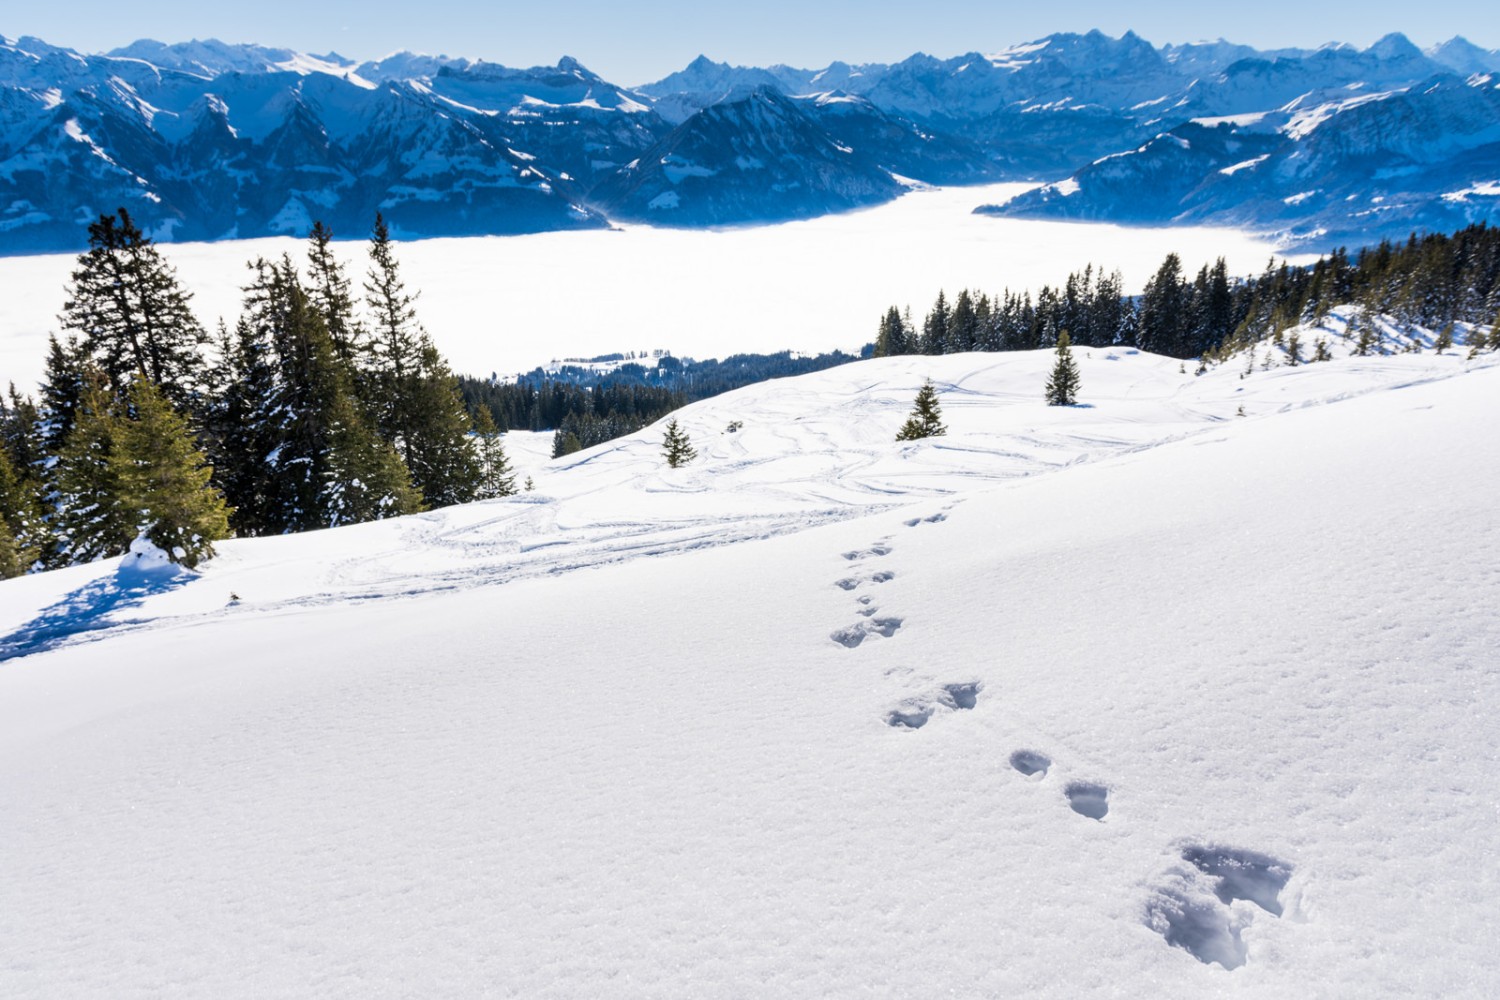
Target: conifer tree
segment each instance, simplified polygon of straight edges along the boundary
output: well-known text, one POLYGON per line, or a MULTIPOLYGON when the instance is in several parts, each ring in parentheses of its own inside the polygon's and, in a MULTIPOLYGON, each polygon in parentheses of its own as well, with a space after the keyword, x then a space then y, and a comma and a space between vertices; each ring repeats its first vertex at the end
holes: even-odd
POLYGON ((950 310, 944 292, 940 290, 932 310, 928 314, 924 321, 920 353, 934 355, 943 353, 947 345, 950 310))
POLYGON ((228 511, 220 493, 209 484, 212 472, 185 421, 175 413, 160 391, 147 379, 138 377, 127 392, 132 417, 119 423, 115 449, 111 458, 117 469, 120 504, 135 520, 136 534, 142 535, 177 562, 191 569, 213 554, 212 543, 229 536, 228 511))
POLYGON ((82 351, 74 337, 62 343, 55 334, 49 336, 48 354, 40 388, 39 427, 42 446, 47 452, 55 454, 60 450, 72 428, 76 409, 84 388, 84 371, 86 366, 82 351))
POLYGON ((551 457, 555 459, 582 450, 582 442, 574 431, 560 427, 554 433, 552 452, 551 457))
POLYGON ((1448 323, 1443 327, 1435 341, 1434 348, 1436 354, 1442 354, 1453 347, 1453 323, 1448 323))
POLYGON ((1484 350, 1491 345, 1491 341, 1495 339, 1496 334, 1492 332, 1488 336, 1485 331, 1476 326, 1470 329, 1466 342, 1470 349, 1467 358, 1472 359, 1476 357, 1484 350))
POLYGON ((663 453, 670 468, 677 468, 693 460, 697 454, 685 432, 681 430, 676 419, 672 417, 666 425, 663 446, 663 453))
POLYGON ((910 334, 897 308, 893 305, 881 319, 873 350, 873 357, 886 357, 911 353, 910 334))
POLYGON ((480 406, 475 415, 474 428, 482 470, 481 482, 478 493, 478 499, 488 499, 512 496, 517 492, 515 477, 500 440, 501 436, 488 406, 480 406))
POLYGON ((332 249, 333 232, 320 221, 316 221, 309 237, 309 278, 307 290, 312 306, 321 314, 336 355, 355 377, 358 389, 358 376, 367 363, 364 333, 356 320, 350 282, 332 249))
POLYGON ((120 476, 122 465, 117 455, 123 419, 100 371, 90 371, 76 409, 74 425, 53 466, 52 481, 56 507, 52 520, 53 546, 42 558, 49 567, 88 562, 124 553, 136 535, 135 514, 126 507, 120 476))
POLYGON ((946 326, 945 341, 942 349, 944 353, 960 353, 973 350, 978 338, 978 322, 972 297, 968 289, 962 289, 957 297, 946 326))
POLYGON ((1048 405, 1071 405, 1075 403, 1081 381, 1080 372, 1070 350, 1070 340, 1068 331, 1064 330, 1059 333, 1056 350, 1057 358, 1046 385, 1046 401, 1048 405))
POLYGON ((915 396, 913 411, 896 435, 896 441, 905 441, 946 435, 946 428, 941 421, 941 412, 935 388, 931 379, 926 379, 915 396))
POLYGON ((247 289, 247 315, 238 332, 238 364, 245 373, 245 383, 257 385, 255 396, 244 401, 242 408, 249 413, 242 452, 248 463, 237 468, 231 500, 255 505, 253 513, 237 522, 243 531, 274 533, 305 530, 407 513, 421 508, 420 496, 398 456, 375 433, 354 399, 347 369, 337 358, 319 312, 312 307, 289 258, 277 264, 255 263, 256 279, 247 289))
POLYGON ((0 447, 7 452, 15 473, 23 483, 34 480, 42 470, 46 455, 41 435, 41 418, 39 409, 31 397, 22 397, 12 383, 9 388, 7 400, 0 401, 0 447))
POLYGON ((193 407, 201 391, 199 347, 207 337, 189 308, 190 294, 179 285, 174 269, 164 260, 150 239, 133 223, 126 209, 120 208, 117 215, 103 215, 89 226, 89 250, 79 256, 60 321, 65 329, 78 332, 88 358, 102 370, 112 391, 122 395, 136 373, 152 380, 178 409, 193 407))
POLYGON ((408 471, 395 451, 369 428, 350 391, 342 387, 334 395, 326 413, 329 443, 326 472, 320 498, 323 515, 330 526, 358 523, 417 512, 423 508, 422 495, 411 483, 408 471))
POLYGON ((22 575, 30 563, 22 549, 19 538, 14 534, 7 523, 0 521, 0 579, 8 579, 22 575))
POLYGON ((42 528, 41 518, 32 486, 16 472, 8 449, 0 447, 0 579, 20 576, 42 555, 39 542, 42 528))
POLYGON ((384 219, 378 214, 369 250, 371 266, 365 286, 368 303, 373 314, 374 406, 381 434, 396 447, 426 503, 435 507, 466 502, 475 498, 482 470, 468 433, 471 422, 458 391, 456 379, 415 319, 415 296, 406 292, 384 219))
POLYGON ((1181 261, 1177 254, 1169 253, 1154 277, 1148 282, 1142 294, 1139 321, 1139 347, 1143 350, 1175 357, 1186 357, 1187 341, 1184 320, 1188 313, 1187 290, 1181 278, 1181 261))
POLYGON ((428 506, 439 507, 469 502, 477 497, 483 475, 482 464, 470 434, 472 421, 458 388, 458 380, 424 332, 420 337, 416 373, 408 386, 408 411, 413 419, 404 435, 406 461, 414 485, 419 488, 428 506))

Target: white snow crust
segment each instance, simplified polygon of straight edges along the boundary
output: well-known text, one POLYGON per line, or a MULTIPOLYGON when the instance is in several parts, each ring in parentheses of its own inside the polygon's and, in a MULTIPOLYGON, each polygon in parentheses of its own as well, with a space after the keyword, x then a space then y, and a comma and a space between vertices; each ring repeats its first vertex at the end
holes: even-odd
POLYGON ((197 574, 130 574, 115 560, 0 584, 0 844, 0 994, 8 998, 530 996, 1490 997, 1500 979, 1496 712, 1500 709, 1500 533, 1493 528, 1500 450, 1487 446, 1500 380, 1495 356, 1397 354, 1243 373, 1233 361, 1196 378, 1173 359, 1081 349, 1082 405, 1048 409, 1039 399, 1050 353, 882 359, 747 388, 677 412, 701 457, 678 471, 660 461, 661 427, 548 463, 538 434, 505 439, 533 494, 301 536, 228 542, 197 574), (924 377, 937 383, 948 436, 897 445, 893 436, 924 377))

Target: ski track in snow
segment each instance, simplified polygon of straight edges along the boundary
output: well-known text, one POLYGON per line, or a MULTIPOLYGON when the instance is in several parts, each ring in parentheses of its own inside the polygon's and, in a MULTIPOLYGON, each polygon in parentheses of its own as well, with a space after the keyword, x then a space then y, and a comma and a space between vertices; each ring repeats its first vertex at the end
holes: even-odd
MULTIPOLYGON (((1035 391, 1052 359, 1051 352, 964 355, 939 362, 954 374, 938 384, 950 435, 895 449, 890 440, 920 382, 939 359, 906 357, 839 368, 802 378, 807 392, 785 397, 774 380, 689 407, 678 415, 704 454, 676 476, 661 467, 656 427, 544 465, 531 441, 517 463, 520 479, 533 472, 543 480, 538 492, 323 533, 301 588, 282 596, 261 594, 241 542, 227 542, 202 576, 159 591, 131 593, 84 568, 90 582, 72 592, 53 592, 31 619, 0 618, 0 660, 174 621, 183 625, 233 615, 412 597, 550 576, 632 560, 760 540, 1088 463, 1131 456, 1209 433, 1248 403, 1257 418, 1422 385, 1475 367, 1455 355, 1368 357, 1341 364, 1272 370, 1241 379, 1233 362, 1201 377, 1179 373, 1180 362, 1127 349, 1080 349, 1087 403, 1060 418, 1037 404, 1035 391), (217 586, 219 600, 186 600, 217 586), (737 434, 722 431, 731 418, 747 423, 737 434), (236 581, 241 566, 252 579, 236 581)), ((898 616, 865 619, 837 630, 835 640, 853 649, 870 636, 889 638, 903 626, 898 616)))

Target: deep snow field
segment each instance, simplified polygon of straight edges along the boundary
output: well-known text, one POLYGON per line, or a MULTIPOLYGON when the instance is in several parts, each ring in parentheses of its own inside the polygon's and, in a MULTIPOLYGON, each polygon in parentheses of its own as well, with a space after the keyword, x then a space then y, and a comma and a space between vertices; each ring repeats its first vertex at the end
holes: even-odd
POLYGON ((197 576, 112 561, 0 583, 0 985, 4 998, 260 997, 1491 997, 1500 991, 1500 746, 1499 450, 1492 442, 1500 380, 1496 356, 1400 354, 1241 374, 1234 363, 1197 378, 1173 359, 1081 349, 1082 407, 1041 405, 1050 352, 881 359, 739 390, 678 412, 701 457, 675 472, 659 460, 660 427, 549 463, 537 439, 507 438, 536 492, 382 523, 273 539, 229 541, 197 576), (949 436, 902 445, 891 440, 924 376, 937 383, 949 436))
MULTIPOLYGON (((417 313, 458 372, 480 375, 526 371, 555 358, 662 349, 699 359, 748 352, 856 350, 874 339, 880 317, 891 304, 911 306, 919 321, 942 287, 954 295, 962 286, 990 292, 1056 286, 1089 263, 1120 269, 1128 289, 1137 293, 1169 252, 1178 252, 1190 274, 1222 254, 1234 275, 1259 273, 1276 250, 1271 244, 1234 230, 1203 228, 1143 228, 1000 219, 972 215, 975 205, 1003 202, 1032 184, 923 189, 876 208, 781 225, 694 231, 623 225, 619 230, 401 242, 396 250, 408 288, 421 291, 417 313)), ((0 287, 28 292, 0 296, 0 376, 28 389, 41 376, 48 332, 56 331, 76 254, 0 258, 0 287)), ((206 328, 239 315, 248 259, 289 253, 305 262, 306 241, 285 238, 204 244, 163 245, 206 328)), ((368 265, 363 233, 339 233, 354 240, 337 247, 358 287, 368 265)))

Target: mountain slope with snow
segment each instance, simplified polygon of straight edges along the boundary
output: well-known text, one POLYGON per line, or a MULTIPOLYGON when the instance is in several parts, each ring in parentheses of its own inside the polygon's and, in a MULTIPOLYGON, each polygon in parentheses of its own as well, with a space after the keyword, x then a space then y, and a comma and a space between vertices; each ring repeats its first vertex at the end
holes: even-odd
POLYGON ((635 90, 616 86, 564 56, 557 65, 517 69, 460 58, 399 53, 368 61, 211 40, 172 44, 143 40, 105 55, 84 55, 31 38, 0 39, 0 253, 81 248, 91 218, 124 205, 161 240, 210 240, 302 232, 318 217, 342 234, 364 233, 378 209, 406 236, 521 233, 603 227, 611 211, 623 219, 661 218, 650 198, 682 192, 664 187, 646 150, 699 134, 721 147, 781 149, 781 171, 703 173, 690 185, 697 209, 672 213, 676 226, 774 222, 898 197, 909 179, 935 185, 1009 179, 1078 185, 1082 198, 1024 197, 1004 209, 1037 217, 1094 218, 1133 223, 1206 217, 1317 246, 1356 236, 1370 239, 1497 218, 1500 207, 1486 192, 1500 177, 1499 116, 1490 102, 1456 95, 1494 89, 1497 55, 1458 38, 1424 52, 1398 34, 1361 49, 1346 45, 1262 51, 1222 41, 1158 47, 1130 32, 1117 39, 1093 32, 1056 34, 996 51, 941 58, 919 53, 894 65, 735 67, 700 57, 679 72, 635 90), (1274 167, 1220 181, 1234 164, 1177 159, 1166 168, 1174 183, 1159 185, 1162 144, 1199 122, 1283 138, 1274 167), (798 100, 833 138, 875 169, 856 194, 807 135, 803 115, 739 116, 730 111, 760 93, 798 100))
POLYGON ((1500 181, 1500 84, 1488 76, 1465 81, 1442 75, 1408 88, 1321 100, 1300 98, 1271 113, 1198 119, 1159 134, 1136 149, 1101 158, 1066 179, 1023 194, 1003 205, 981 207, 983 213, 1012 216, 1242 226, 1311 245, 1358 244, 1423 230, 1447 232, 1495 218, 1500 206, 1491 176, 1500 181))
POLYGON ((1039 400, 1047 353, 885 359, 749 388, 680 411, 704 458, 675 473, 660 464, 657 429, 549 464, 531 495, 331 532, 229 543, 197 578, 110 562, 0 584, 8 660, 0 664, 0 773, 10 877, 0 882, 0 992, 7 996, 400 996, 418 992, 543 996, 892 995, 1164 996, 1487 996, 1496 981, 1495 753, 1500 537, 1490 529, 1500 452, 1475 444, 1500 385, 1494 359, 1408 354, 1192 377, 1164 358, 1081 351, 1084 407, 1045 408, 1039 400), (900 446, 891 438, 923 376, 938 383, 949 436, 900 446), (94 615, 95 632, 24 639, 29 626, 94 615))

